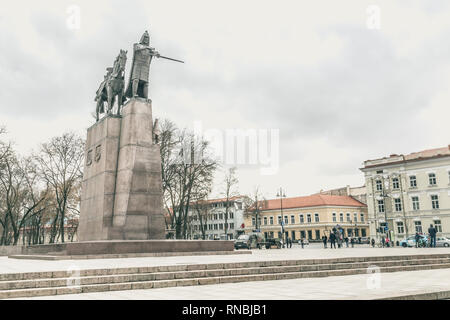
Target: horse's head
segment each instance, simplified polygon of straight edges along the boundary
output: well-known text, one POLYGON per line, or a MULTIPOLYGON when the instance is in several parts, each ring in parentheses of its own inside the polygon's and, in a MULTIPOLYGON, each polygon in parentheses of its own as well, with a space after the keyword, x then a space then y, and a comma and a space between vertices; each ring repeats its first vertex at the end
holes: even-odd
POLYGON ((117 58, 117 60, 118 66, 120 70, 124 70, 125 68, 127 57, 127 51, 121 49, 119 54, 117 58))

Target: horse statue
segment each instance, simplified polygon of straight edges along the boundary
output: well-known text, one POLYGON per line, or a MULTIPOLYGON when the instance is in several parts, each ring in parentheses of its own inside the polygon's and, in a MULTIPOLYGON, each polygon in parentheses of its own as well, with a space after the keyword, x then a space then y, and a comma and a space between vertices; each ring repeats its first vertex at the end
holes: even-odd
POLYGON ((107 73, 104 78, 104 81, 101 83, 96 95, 95 101, 97 101, 96 112, 96 121, 99 121, 99 114, 105 112, 104 106, 104 102, 107 102, 107 114, 112 114, 112 110, 114 105, 116 96, 118 97, 117 115, 120 115, 121 107, 126 99, 124 95, 124 82, 125 68, 127 57, 127 51, 121 49, 119 54, 115 60, 112 68, 107 68, 107 73))

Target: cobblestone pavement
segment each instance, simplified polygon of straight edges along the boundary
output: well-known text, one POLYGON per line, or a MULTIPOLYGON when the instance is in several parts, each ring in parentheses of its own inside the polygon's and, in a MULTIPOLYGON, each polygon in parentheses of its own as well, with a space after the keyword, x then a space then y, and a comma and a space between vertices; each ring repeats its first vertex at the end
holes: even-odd
POLYGON ((7 257, 0 257, 0 273, 32 272, 47 271, 61 271, 75 267, 81 269, 111 268, 128 267, 155 266, 186 264, 217 263, 272 260, 319 259, 345 257, 377 256, 443 253, 450 253, 450 248, 371 248, 365 245, 352 248, 330 249, 324 249, 317 246, 312 246, 307 249, 301 249, 299 245, 295 245, 290 249, 253 250, 253 254, 237 255, 193 256, 153 257, 110 259, 65 260, 48 261, 46 260, 33 260, 11 259, 7 257))
POLYGON ((251 282, 182 287, 165 288, 142 290, 118 291, 42 297, 36 297, 31 299, 68 300, 88 299, 93 300, 119 299, 124 300, 167 300, 171 299, 184 300, 223 300, 236 299, 261 300, 320 299, 332 300, 339 299, 371 299, 384 298, 428 292, 433 292, 445 290, 450 290, 450 269, 439 269, 435 270, 386 273, 378 274, 375 279, 373 275, 358 275, 286 280, 251 282))

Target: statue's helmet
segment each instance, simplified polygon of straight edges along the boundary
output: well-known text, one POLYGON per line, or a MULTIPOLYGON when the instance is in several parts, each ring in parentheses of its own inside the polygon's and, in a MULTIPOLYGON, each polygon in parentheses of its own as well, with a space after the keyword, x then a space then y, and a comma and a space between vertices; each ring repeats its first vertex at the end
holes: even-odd
POLYGON ((150 42, 150 37, 148 31, 145 31, 140 40, 140 44, 141 44, 149 46, 150 42))

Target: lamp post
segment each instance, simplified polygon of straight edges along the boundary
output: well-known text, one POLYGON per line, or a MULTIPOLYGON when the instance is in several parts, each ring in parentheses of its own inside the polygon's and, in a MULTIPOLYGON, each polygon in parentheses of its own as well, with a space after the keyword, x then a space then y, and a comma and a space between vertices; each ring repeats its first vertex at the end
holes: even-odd
POLYGON ((276 198, 280 198, 280 202, 281 220, 281 227, 282 233, 283 249, 285 245, 286 240, 285 242, 284 225, 284 221, 283 210, 282 199, 287 197, 286 196, 284 191, 280 186, 280 188, 277 192, 276 198))
POLYGON ((386 192, 385 194, 384 185, 383 188, 380 193, 380 195, 383 199, 384 208, 385 220, 386 225, 385 230, 384 229, 386 235, 389 240, 390 243, 391 241, 389 233, 389 230, 387 216, 387 206, 385 200, 385 199, 390 197, 386 192))

